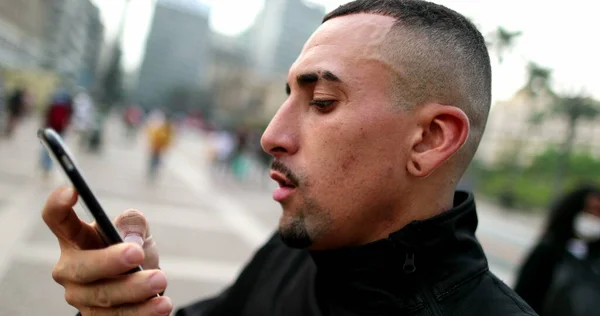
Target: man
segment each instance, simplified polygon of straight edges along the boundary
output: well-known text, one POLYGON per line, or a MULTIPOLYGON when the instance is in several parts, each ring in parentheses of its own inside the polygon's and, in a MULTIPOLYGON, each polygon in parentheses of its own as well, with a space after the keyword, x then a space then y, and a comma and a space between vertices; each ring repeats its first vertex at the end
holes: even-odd
POLYGON ((75 130, 79 137, 79 144, 80 148, 87 150, 91 149, 90 142, 92 134, 96 126, 96 110, 93 99, 88 93, 85 88, 78 88, 73 101, 73 123, 75 130))
MULTIPOLYGON (((483 38, 473 25, 461 15, 442 6, 416 0, 358 0, 338 8, 325 17, 324 22, 308 41, 290 70, 287 83, 288 97, 272 120, 261 140, 263 148, 274 157, 270 176, 281 185, 272 195, 283 207, 278 233, 258 252, 233 285, 218 297, 197 303, 178 311, 176 315, 288 315, 451 315, 476 316, 536 315, 525 303, 489 271, 485 256, 474 235, 477 218, 472 194, 454 191, 457 183, 473 156, 483 133, 490 105, 491 74, 489 58, 483 38)), ((127 243, 97 250, 100 241, 92 227, 81 222, 69 208, 75 203, 74 192, 64 188, 50 197, 42 215, 59 240, 63 253, 53 272, 54 279, 65 287, 67 301, 86 315, 167 315, 173 306, 167 297, 147 298, 166 289, 167 282, 164 273, 158 269, 158 255, 149 234, 144 217, 137 211, 127 211, 115 220, 123 235, 143 246, 127 243), (147 270, 126 276, 119 275, 142 262, 147 270)))
POLYGON ((0 65, 0 130, 4 130, 4 124, 6 112, 5 105, 5 97, 4 84, 4 80, 2 74, 2 69, 0 65))
MULTIPOLYGON (((44 128, 51 128, 60 135, 64 135, 71 122, 73 113, 73 102, 71 96, 67 90, 59 87, 52 95, 51 101, 46 110, 43 125, 44 128)), ((41 162, 42 172, 42 177, 45 179, 49 178, 52 165, 52 161, 48 152, 45 148, 41 148, 42 156, 41 162)))
POLYGON ((13 93, 8 100, 7 108, 8 114, 5 132, 5 137, 11 137, 13 134, 20 120, 25 114, 26 111, 29 104, 28 99, 28 95, 26 90, 22 88, 17 88, 13 93))
POLYGON ((172 144, 174 133, 173 119, 172 114, 168 113, 162 121, 150 124, 147 128, 149 147, 148 179, 152 181, 156 180, 159 167, 162 165, 163 158, 167 150, 170 146, 172 144))

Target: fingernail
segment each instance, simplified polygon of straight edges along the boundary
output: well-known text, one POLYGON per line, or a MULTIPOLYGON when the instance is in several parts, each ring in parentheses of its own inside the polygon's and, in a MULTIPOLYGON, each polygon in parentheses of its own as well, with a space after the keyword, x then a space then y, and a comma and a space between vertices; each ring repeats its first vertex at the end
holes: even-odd
POLYGON ((162 298, 155 306, 155 312, 161 314, 167 314, 171 312, 172 308, 172 304, 170 298, 166 297, 162 297, 162 298))
POLYGON ((143 260, 143 254, 142 250, 138 247, 132 245, 127 248, 124 253, 124 259, 126 264, 130 265, 137 264, 141 264, 143 260))
POLYGON ((155 274, 151 276, 149 280, 149 284, 154 294, 155 293, 159 293, 163 291, 166 288, 167 282, 166 278, 164 274, 160 272, 156 272, 155 274))
POLYGON ((74 192, 73 188, 69 187, 64 189, 63 189, 59 196, 59 199, 62 204, 66 204, 70 203, 73 197, 74 192))
POLYGON ((142 237, 140 235, 136 234, 129 234, 125 236, 124 241, 124 242, 128 243, 132 243, 136 244, 141 247, 143 247, 144 241, 142 237))

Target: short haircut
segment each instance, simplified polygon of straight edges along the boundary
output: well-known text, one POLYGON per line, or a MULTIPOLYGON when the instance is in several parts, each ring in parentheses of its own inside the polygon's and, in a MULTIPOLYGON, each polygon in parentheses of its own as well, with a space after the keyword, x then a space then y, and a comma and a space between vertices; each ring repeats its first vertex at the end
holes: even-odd
POLYGON ((463 161, 465 170, 475 153, 484 131, 491 104, 491 64, 484 37, 466 17, 441 5, 421 0, 356 0, 337 8, 325 16, 323 23, 334 18, 353 14, 366 13, 388 16, 396 19, 396 23, 387 36, 386 43, 382 47, 384 55, 390 57, 392 62, 397 62, 402 68, 402 77, 393 83, 393 96, 406 107, 415 107, 428 102, 436 102, 461 108, 470 119, 470 136, 462 150, 459 160, 463 161))

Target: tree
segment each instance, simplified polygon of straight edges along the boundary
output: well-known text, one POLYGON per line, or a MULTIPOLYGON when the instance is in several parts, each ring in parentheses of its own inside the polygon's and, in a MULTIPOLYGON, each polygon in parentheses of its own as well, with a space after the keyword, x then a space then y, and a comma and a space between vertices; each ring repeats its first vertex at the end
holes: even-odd
MULTIPOLYGON (((542 66, 534 62, 529 62, 527 66, 527 78, 524 87, 519 90, 526 95, 529 103, 533 105, 542 102, 554 102, 555 94, 551 88, 552 70, 542 66)), ((507 207, 513 207, 515 200, 514 196, 516 195, 515 190, 516 184, 524 173, 524 169, 521 163, 521 156, 527 139, 524 137, 520 137, 512 144, 509 155, 510 159, 507 163, 508 171, 508 177, 506 180, 501 202, 507 207)), ((521 129, 520 135, 530 135, 531 129, 544 120, 544 115, 540 112, 535 112, 535 107, 532 106, 534 112, 530 116, 528 120, 521 129)))
POLYGON ((496 57, 501 65, 507 53, 510 53, 516 44, 516 40, 522 35, 521 31, 510 32, 502 26, 498 26, 498 28, 490 35, 491 41, 487 41, 488 47, 494 50, 496 57))
POLYGON ((524 90, 530 97, 535 98, 539 97, 544 94, 551 97, 556 97, 551 87, 552 69, 544 67, 534 62, 529 62, 527 68, 527 81, 524 90))
POLYGON ((581 120, 592 120, 600 115, 600 102, 597 101, 581 93, 577 94, 558 96, 547 115, 555 116, 563 118, 567 124, 567 131, 562 142, 560 149, 560 155, 558 156, 553 190, 555 196, 561 193, 564 186, 564 180, 569 168, 569 162, 576 136, 577 127, 581 120))

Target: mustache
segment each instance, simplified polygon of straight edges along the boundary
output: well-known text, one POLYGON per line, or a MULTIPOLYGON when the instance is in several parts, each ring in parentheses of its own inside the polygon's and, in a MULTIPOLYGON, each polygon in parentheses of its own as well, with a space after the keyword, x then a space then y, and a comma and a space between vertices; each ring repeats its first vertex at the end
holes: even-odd
POLYGON ((299 186, 299 178, 291 171, 292 170, 280 161, 274 159, 271 163, 270 169, 281 173, 295 186, 299 186))

